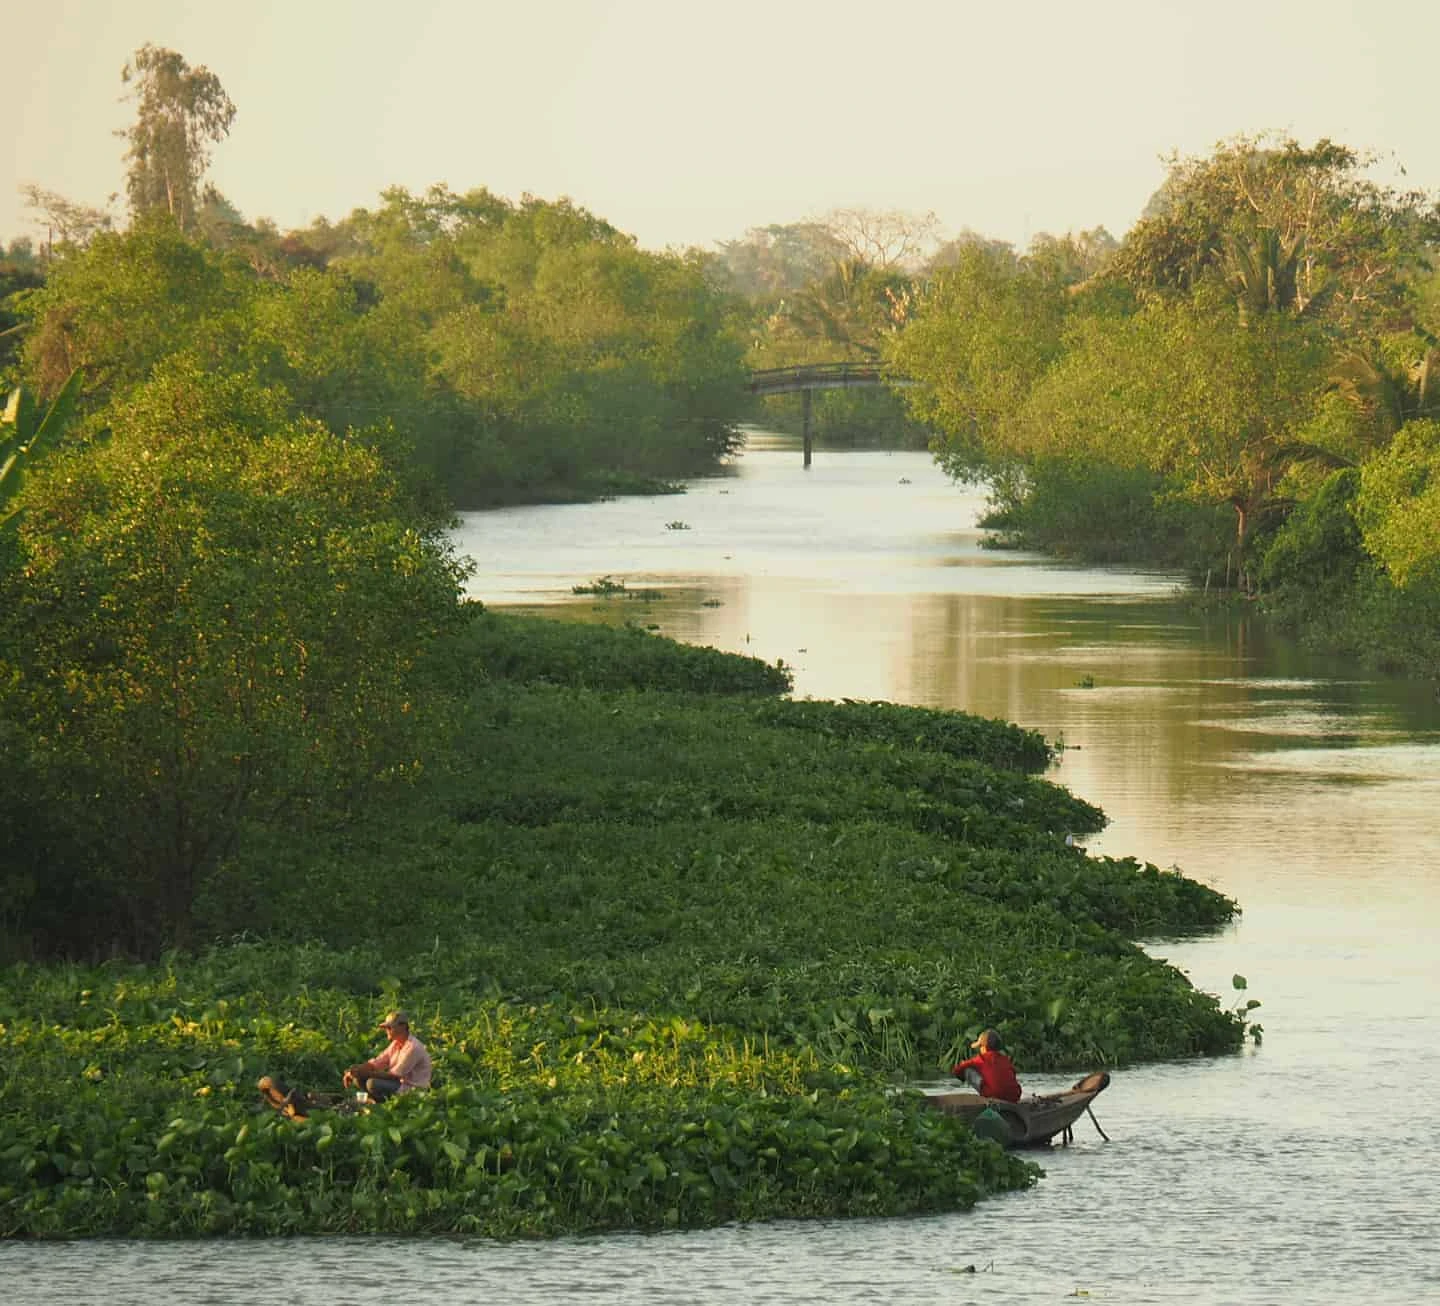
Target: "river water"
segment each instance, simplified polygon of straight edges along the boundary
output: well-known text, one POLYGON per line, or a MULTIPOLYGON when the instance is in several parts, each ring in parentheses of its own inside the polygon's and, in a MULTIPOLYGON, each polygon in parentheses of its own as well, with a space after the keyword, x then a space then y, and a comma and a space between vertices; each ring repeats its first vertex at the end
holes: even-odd
MULTIPOLYGON (((970 1213, 913 1220, 797 1223, 533 1244, 355 1239, 244 1243, 0 1246, 0 1261, 24 1302, 367 1302, 396 1274, 436 1302, 805 1303, 1028 1303, 1076 1298, 1119 1303, 1321 1303, 1339 1295, 1382 1304, 1440 1300, 1440 708, 1433 685, 1382 678, 1306 654, 1235 616, 1202 616, 1177 600, 1174 576, 1068 566, 981 547, 980 494, 951 486, 923 453, 819 452, 807 472, 793 443, 757 433, 729 476, 695 482, 684 496, 470 514, 456 537, 478 564, 471 591, 488 602, 588 620, 641 623, 673 636, 790 664, 797 696, 880 698, 1009 718, 1066 744, 1052 778, 1105 809, 1112 823, 1089 849, 1179 867, 1241 901, 1244 916, 1219 937, 1147 945, 1229 1003, 1235 974, 1245 975, 1265 1042, 1231 1058, 1123 1070, 1095 1106, 1108 1143, 1082 1119, 1072 1146, 1042 1156, 1047 1175, 1034 1190, 986 1202, 970 1213), (664 594, 651 602, 573 595, 571 587, 605 577, 664 594)), ((1072 1077, 1024 1076, 1027 1089, 1060 1088, 1072 1077)))

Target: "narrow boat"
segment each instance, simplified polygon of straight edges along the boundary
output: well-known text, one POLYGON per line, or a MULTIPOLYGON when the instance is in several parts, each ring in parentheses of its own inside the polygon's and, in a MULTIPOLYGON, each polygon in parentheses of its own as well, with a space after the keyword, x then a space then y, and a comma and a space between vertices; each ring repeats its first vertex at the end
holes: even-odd
POLYGON ((263 1102, 290 1119, 305 1119, 312 1110, 321 1109, 347 1114, 368 1109, 368 1097, 364 1094, 309 1092, 290 1089, 276 1077, 265 1075, 258 1082, 257 1087, 263 1102))
MULTIPOLYGON (((981 1132, 1011 1147, 1046 1146, 1059 1136, 1061 1142, 1068 1144, 1073 1136, 1073 1126, 1080 1116, 1090 1111, 1091 1102, 1109 1085, 1110 1075, 1100 1071, 1087 1075, 1065 1092, 1027 1096, 1014 1103, 969 1092, 952 1092, 928 1095, 926 1101, 932 1108, 967 1120, 981 1132), (987 1111, 993 1114, 977 1126, 980 1116, 987 1111), (997 1116, 1001 1126, 990 1123, 997 1116)), ((1091 1112, 1091 1118, 1102 1138, 1106 1136, 1091 1112)))

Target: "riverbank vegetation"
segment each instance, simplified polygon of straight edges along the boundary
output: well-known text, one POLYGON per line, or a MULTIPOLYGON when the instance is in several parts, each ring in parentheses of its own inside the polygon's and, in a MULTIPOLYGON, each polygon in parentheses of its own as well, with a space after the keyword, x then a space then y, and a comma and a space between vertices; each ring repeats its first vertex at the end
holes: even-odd
MULTIPOLYGON (((1032 1183, 1038 1174, 904 1087, 944 1070, 982 1026, 999 1026, 1028 1076, 1236 1051, 1248 1023, 1137 943, 1223 926, 1236 904, 1174 872, 1086 854, 1066 838, 1100 828, 1102 813, 1042 779, 1051 745, 1014 725, 886 704, 790 702, 786 668, 622 631, 505 617, 470 603, 446 529, 453 505, 591 492, 707 465, 732 445, 747 330, 755 325, 701 257, 650 254, 574 205, 433 190, 288 237, 245 222, 203 183, 203 150, 222 139, 234 109, 210 74, 148 47, 137 56, 129 228, 64 210, 71 237, 16 299, 3 363, 24 387, 8 407, 0 528, 0 951, 0 1236, 380 1231, 533 1234, 696 1226, 736 1219, 941 1212, 1032 1183), (255 1101, 259 1074, 324 1088, 374 1043, 373 1021, 402 1004, 436 1056, 436 1090, 362 1113, 286 1120, 255 1101), (169 86, 197 120, 156 109, 169 86)), ((858 349, 907 320, 913 291, 871 230, 873 270, 835 283, 855 313, 815 300, 858 349)), ((1423 577, 1425 551, 1360 488, 1393 564, 1423 577)), ((1400 444, 1386 485, 1404 486, 1424 443, 1400 444)))
POLYGON ((18 788, 37 823, 9 827, 8 904, 10 954, 42 942, 77 961, 14 961, 1 982, 0 1230, 15 1235, 244 1233, 361 1230, 537 1233, 706 1224, 729 1219, 950 1210, 1037 1176, 895 1085, 944 1070, 982 1025, 999 1024, 1029 1074, 1235 1050, 1246 1024, 1132 940, 1216 927, 1235 904, 1173 872, 1084 855, 1063 836, 1099 827, 1100 813, 1037 777, 1050 755, 1042 739, 1007 724, 883 704, 791 703, 776 668, 642 634, 504 617, 463 606, 420 663, 412 709, 431 725, 407 771, 359 783, 349 767, 345 803, 317 785, 301 821, 256 806, 218 854, 169 885, 121 852, 133 830, 118 825, 107 842, 96 815, 69 849, 56 836, 87 802, 151 804, 135 773, 91 779, 99 793, 18 788), (325 1087, 372 1042, 376 1011, 405 1003, 437 1058, 436 1091, 361 1115, 287 1121, 256 1104, 259 1074, 325 1087), (636 663, 662 688, 636 688, 636 663), (122 957, 82 961, 121 944, 122 957))
POLYGON ((1182 568, 1207 592, 1232 591, 1324 646, 1385 667, 1440 668, 1440 530, 1434 529, 1440 421, 1440 213, 1434 196, 1378 183, 1371 156, 1331 141, 1236 137, 1205 157, 1178 157, 1138 223, 1119 240, 1103 229, 1036 237, 1024 252, 969 230, 945 240, 934 216, 841 209, 810 221, 756 227, 711 251, 647 253, 605 220, 563 200, 508 200, 482 189, 386 190, 378 206, 287 233, 248 220, 204 179, 209 151, 222 142, 237 111, 213 73, 146 45, 125 71, 137 117, 125 138, 130 224, 32 185, 25 189, 56 245, 14 240, 0 254, 0 380, 51 401, 78 369, 83 385, 71 441, 105 440, 132 389, 177 360, 242 377, 279 395, 289 415, 371 443, 410 488, 452 508, 666 490, 739 449, 746 420, 799 431, 801 396, 747 396, 749 369, 849 361, 888 369, 893 388, 822 391, 810 396, 810 431, 822 445, 930 444, 951 474, 991 486, 994 540, 1079 558, 1182 568))
POLYGON ((924 384, 905 391, 916 413, 941 432, 937 451, 953 473, 997 486, 994 526, 1016 541, 1082 557, 1177 564, 1201 582, 1258 598, 1277 617, 1368 662, 1440 670, 1440 534, 1435 528, 1439 279, 1434 262, 1440 227, 1435 196, 1389 189, 1372 180, 1369 158, 1333 142, 1243 138, 1224 143, 1208 158, 1178 159, 1139 224, 1102 256, 1057 262, 974 245, 929 280, 905 329, 891 337, 891 366, 924 384))

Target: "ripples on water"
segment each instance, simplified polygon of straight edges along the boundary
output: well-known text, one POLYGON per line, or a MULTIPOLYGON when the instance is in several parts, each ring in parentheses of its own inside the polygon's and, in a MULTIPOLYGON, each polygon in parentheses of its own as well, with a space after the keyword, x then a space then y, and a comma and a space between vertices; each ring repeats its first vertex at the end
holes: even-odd
MULTIPOLYGON (((1217 938, 1150 945, 1207 990, 1231 998, 1231 974, 1245 974, 1268 1034, 1263 1047, 1234 1058, 1121 1071, 1095 1108, 1110 1144, 1080 1121, 1074 1146, 1041 1156, 1049 1175, 1033 1191, 983 1203, 971 1213, 914 1220, 806 1223, 510 1245, 458 1240, 314 1239, 255 1243, 0 1245, 0 1262, 20 1303, 293 1303, 320 1306, 375 1300, 398 1273, 436 1303, 753 1303, 983 1302, 993 1306, 1074 1299, 1124 1303, 1412 1303, 1440 1299, 1440 1011, 1437 710, 1432 696, 1398 682, 1373 681, 1167 602, 1174 578, 1071 568, 982 550, 971 518, 979 500, 956 494, 921 455, 819 454, 808 478, 792 453, 761 452, 742 461, 740 477, 702 485, 685 498, 507 511, 470 518, 460 536, 483 566, 475 591, 490 602, 566 604, 573 615, 604 620, 641 619, 679 637, 792 663, 799 695, 872 697, 956 707, 1022 722, 1070 745, 1053 777, 1108 812, 1113 823, 1089 850, 1179 866, 1242 901, 1241 922, 1217 938), (605 574, 670 590, 671 599, 642 609, 573 599, 569 587, 605 574)), ((1026 1081, 1038 1092, 1068 1085, 1074 1076, 1026 1081)))

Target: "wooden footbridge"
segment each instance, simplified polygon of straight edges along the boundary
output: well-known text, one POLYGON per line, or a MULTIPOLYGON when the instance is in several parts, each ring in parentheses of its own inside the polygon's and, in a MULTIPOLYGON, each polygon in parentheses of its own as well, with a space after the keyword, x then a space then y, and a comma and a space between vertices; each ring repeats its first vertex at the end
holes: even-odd
POLYGON ((753 394, 764 396, 792 393, 802 393, 804 467, 808 468, 812 462, 811 397, 814 391, 854 388, 902 387, 914 384, 911 380, 888 372, 877 364, 847 362, 812 364, 752 371, 746 388, 753 394))

